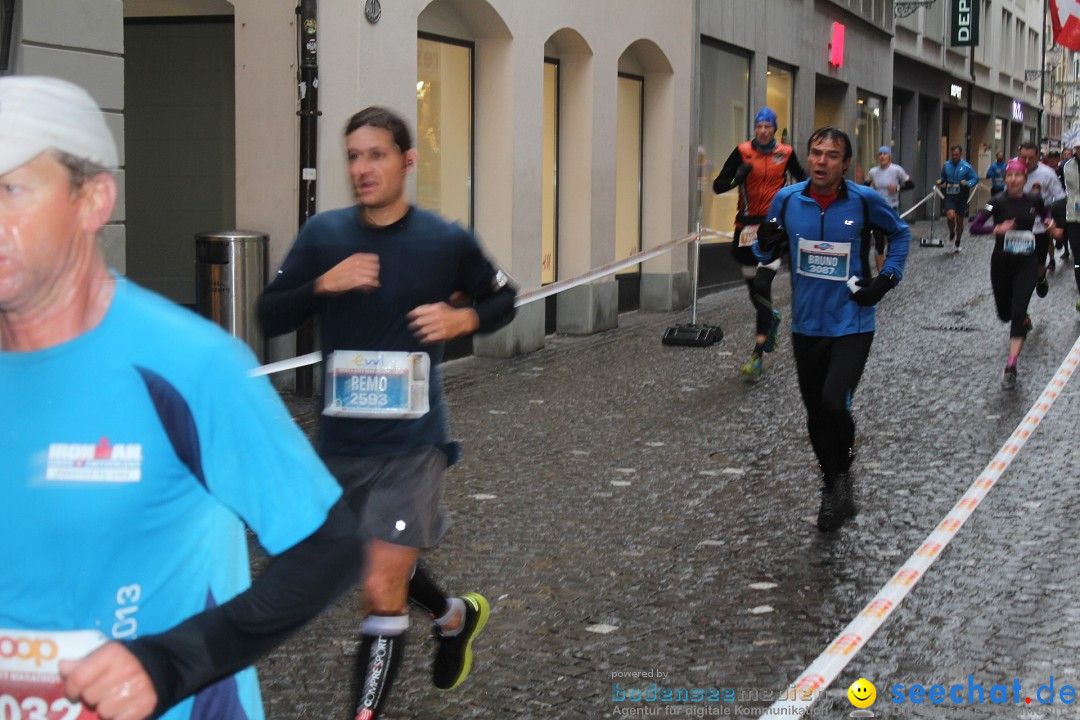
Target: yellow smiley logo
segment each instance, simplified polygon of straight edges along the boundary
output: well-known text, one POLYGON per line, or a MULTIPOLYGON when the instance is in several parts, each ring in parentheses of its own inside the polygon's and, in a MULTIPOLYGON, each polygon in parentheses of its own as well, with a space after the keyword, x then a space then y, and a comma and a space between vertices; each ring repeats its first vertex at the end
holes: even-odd
POLYGON ((876 698, 876 688, 872 683, 864 678, 860 678, 849 687, 847 694, 851 704, 857 708, 866 708, 872 705, 876 698))

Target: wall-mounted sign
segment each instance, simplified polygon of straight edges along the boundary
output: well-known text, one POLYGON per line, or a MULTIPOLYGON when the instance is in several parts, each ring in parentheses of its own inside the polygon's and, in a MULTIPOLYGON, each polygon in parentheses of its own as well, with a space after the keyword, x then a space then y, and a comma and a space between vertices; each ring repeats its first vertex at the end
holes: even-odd
POLYGON ((951 46, 975 46, 979 45, 980 25, 980 0, 952 0, 950 16, 952 21, 951 46))
POLYGON ((950 84, 950 96, 958 100, 962 100, 962 94, 963 90, 962 86, 955 84, 950 84))
POLYGON ((845 26, 838 22, 833 22, 829 46, 829 64, 838 67, 842 67, 843 63, 845 31, 845 26))
POLYGON ((1022 102, 1014 99, 1012 102, 1012 120, 1019 122, 1024 122, 1024 111, 1022 102))
POLYGON ((1003 140, 1003 121, 999 118, 995 118, 995 140, 1003 140))

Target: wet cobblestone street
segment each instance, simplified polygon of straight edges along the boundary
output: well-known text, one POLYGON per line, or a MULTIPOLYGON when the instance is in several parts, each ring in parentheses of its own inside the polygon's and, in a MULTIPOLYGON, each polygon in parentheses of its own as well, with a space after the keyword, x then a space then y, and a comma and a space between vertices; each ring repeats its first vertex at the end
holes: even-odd
MULTIPOLYGON (((407 652, 387 718, 604 719, 632 706, 614 701, 620 687, 730 688, 735 700, 693 705, 633 704, 642 709, 729 715, 759 713, 816 657, 921 543, 1005 442, 1073 346, 1080 329, 1072 271, 1059 262, 1048 299, 1031 298, 1034 329, 1021 357, 1018 389, 999 389, 1009 330, 995 317, 989 279, 989 240, 968 238, 962 253, 913 245, 904 281, 881 305, 873 351, 854 402, 858 440, 855 474, 860 517, 833 536, 822 536, 814 526, 819 487, 796 382, 787 321, 790 287, 786 273, 777 278, 773 292, 785 318, 778 349, 768 357, 762 381, 748 385, 737 372, 752 346, 752 310, 742 287, 702 298, 698 320, 722 325, 726 338, 710 348, 664 347, 659 341, 667 325, 688 321, 689 312, 623 315, 619 329, 588 337, 551 337, 545 350, 508 360, 467 358, 444 368, 454 437, 463 444, 464 459, 449 472, 446 498, 455 526, 425 562, 452 595, 477 589, 493 603, 490 623, 476 644, 473 674, 450 694, 432 688, 430 624, 414 611, 407 652)), ((1080 686, 1080 532, 1080 380, 1074 377, 1016 460, 924 579, 813 708, 819 717, 848 717, 847 686, 862 676, 877 685, 876 717, 1080 717, 1076 706, 896 705, 889 688, 914 684, 1020 683, 1029 695, 1043 684, 1080 686)), ((352 659, 358 640, 358 600, 351 596, 259 665, 269 719, 344 719, 352 659)), ((315 417, 310 401, 289 400, 302 426, 313 431, 315 417)))

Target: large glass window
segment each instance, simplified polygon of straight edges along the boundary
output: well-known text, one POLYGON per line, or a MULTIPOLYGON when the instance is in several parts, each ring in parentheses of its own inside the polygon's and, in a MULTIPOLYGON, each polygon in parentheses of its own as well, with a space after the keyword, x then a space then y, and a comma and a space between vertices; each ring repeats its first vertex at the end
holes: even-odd
POLYGON ((472 224, 472 45, 421 34, 417 48, 418 73, 417 84, 417 201, 420 206, 433 210, 468 227, 472 224))
POLYGON ((558 227, 557 222, 557 191, 558 187, 557 164, 558 142, 558 113, 559 66, 556 60, 545 60, 544 75, 542 172, 542 255, 541 281, 543 285, 557 280, 556 256, 558 227))
MULTIPOLYGON (((616 143, 616 221, 615 225, 616 243, 616 260, 624 259, 641 250, 641 197, 643 78, 621 74, 618 78, 616 143)), ((624 273, 638 272, 641 265, 635 265, 620 271, 624 273)))
POLYGON ((767 105, 776 112, 778 119, 778 129, 775 137, 781 142, 787 144, 793 144, 794 140, 791 129, 793 125, 793 110, 794 76, 792 71, 782 66, 769 62, 767 70, 766 90, 767 98, 767 105))
POLYGON ((865 180, 866 174, 877 162, 877 149, 883 144, 883 109, 884 103, 881 97, 859 92, 857 96, 858 109, 857 113, 855 139, 855 181, 862 184, 865 180))
POLYGON ((699 218, 703 226, 725 232, 733 232, 737 203, 736 191, 714 196, 712 190, 712 181, 738 143, 749 138, 748 102, 749 98, 749 57, 704 41, 701 48, 701 113, 698 161, 699 191, 699 218))

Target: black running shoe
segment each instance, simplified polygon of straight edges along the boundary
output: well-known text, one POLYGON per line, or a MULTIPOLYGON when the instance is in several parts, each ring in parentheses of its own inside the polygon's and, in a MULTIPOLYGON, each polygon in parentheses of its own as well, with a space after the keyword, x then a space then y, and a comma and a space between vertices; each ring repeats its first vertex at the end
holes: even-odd
POLYGON ((438 646, 433 666, 433 682, 436 687, 443 690, 451 690, 459 686, 467 677, 471 669, 472 655, 471 646, 473 641, 483 629, 489 617, 490 609, 488 602, 480 593, 466 593, 462 598, 465 606, 464 628, 456 635, 451 637, 443 636, 436 630, 438 646))
POLYGON ((844 520, 855 517, 858 513, 858 509, 854 501, 852 478, 849 472, 838 473, 833 490, 835 510, 844 520))
POLYGON ((1049 289, 1049 284, 1047 279, 1045 276, 1038 281, 1037 282, 1035 288, 1036 293, 1040 298, 1044 298, 1047 296, 1049 289))
POLYGON ((1017 365, 1007 365, 1002 375, 1001 384, 1002 389, 1010 390, 1015 388, 1017 383, 1017 365))
POLYGON ((826 481, 822 489, 822 493, 821 502, 817 519, 817 526, 820 532, 827 533, 833 532, 839 529, 843 524, 845 518, 836 506, 834 488, 830 487, 830 482, 826 481))

